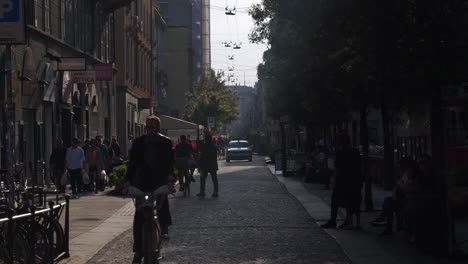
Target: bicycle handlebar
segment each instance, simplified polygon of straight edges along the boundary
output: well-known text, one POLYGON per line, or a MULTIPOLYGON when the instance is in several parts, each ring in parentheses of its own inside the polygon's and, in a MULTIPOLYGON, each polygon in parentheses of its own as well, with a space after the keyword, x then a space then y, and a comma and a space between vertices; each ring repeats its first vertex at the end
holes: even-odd
POLYGON ((169 185, 163 185, 151 193, 146 193, 134 186, 129 186, 128 189, 127 196, 134 198, 141 198, 146 197, 144 196, 150 194, 153 196, 164 195, 172 193, 168 186, 169 185))

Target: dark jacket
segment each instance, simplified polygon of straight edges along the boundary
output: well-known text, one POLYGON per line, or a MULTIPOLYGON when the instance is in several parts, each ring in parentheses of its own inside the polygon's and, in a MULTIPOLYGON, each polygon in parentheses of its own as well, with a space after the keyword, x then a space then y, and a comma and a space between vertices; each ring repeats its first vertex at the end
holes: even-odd
POLYGON ((159 187, 168 183, 169 177, 173 172, 174 154, 173 156, 172 141, 159 133, 154 143, 148 143, 146 135, 138 138, 133 141, 129 157, 129 162, 127 170, 126 179, 132 185, 146 192, 150 192, 153 191, 159 187), (151 158, 147 157, 150 150, 154 156, 151 158))
POLYGON ((217 149, 215 145, 211 143, 205 143, 201 145, 199 150, 200 152, 199 164, 198 165, 200 170, 208 172, 216 171, 218 170, 217 157, 217 149))
POLYGON ((53 170, 57 172, 62 172, 65 170, 66 158, 66 153, 67 149, 64 147, 60 148, 55 148, 52 152, 50 158, 50 164, 53 170))
POLYGON ((361 161, 361 157, 359 151, 349 147, 336 152, 335 166, 337 171, 335 181, 333 196, 338 205, 348 208, 352 208, 356 209, 359 205, 361 200, 361 191, 363 179, 362 180, 361 161))

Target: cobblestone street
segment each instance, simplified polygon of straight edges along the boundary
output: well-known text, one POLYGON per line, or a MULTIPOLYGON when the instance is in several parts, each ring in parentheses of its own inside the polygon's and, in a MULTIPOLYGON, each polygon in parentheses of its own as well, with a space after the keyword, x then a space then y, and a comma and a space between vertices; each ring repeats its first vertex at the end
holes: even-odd
MULTIPOLYGON (((329 263, 350 263, 335 240, 318 227, 302 206, 267 170, 260 159, 251 163, 242 161, 227 163, 220 161, 219 179, 220 183, 220 197, 211 199, 211 179, 207 180, 207 198, 199 198, 195 196, 199 187, 199 178, 197 173, 196 183, 192 185, 192 197, 185 198, 179 194, 171 199, 171 208, 173 223, 170 229, 170 240, 163 245, 163 263, 329 263)), ((132 263, 132 230, 130 229, 109 243, 86 263, 132 263)))

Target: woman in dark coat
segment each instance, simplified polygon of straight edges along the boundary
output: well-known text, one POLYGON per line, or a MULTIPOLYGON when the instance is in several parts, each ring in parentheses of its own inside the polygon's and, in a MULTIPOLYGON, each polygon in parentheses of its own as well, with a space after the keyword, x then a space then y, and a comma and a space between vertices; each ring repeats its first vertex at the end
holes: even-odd
POLYGON ((357 215, 359 221, 359 217, 361 198, 362 179, 361 166, 361 160, 359 151, 351 147, 349 137, 346 135, 341 135, 339 138, 340 147, 336 154, 335 162, 336 172, 335 182, 332 195, 331 214, 330 220, 325 224, 321 226, 324 228, 335 228, 338 208, 341 207, 346 208, 347 214, 345 222, 339 227, 347 229, 353 228, 352 219, 352 215, 357 215))
POLYGON ((200 171, 201 176, 200 183, 200 193, 196 195, 204 198, 205 194, 205 188, 206 178, 208 173, 211 175, 214 187, 212 196, 217 198, 218 194, 218 185, 217 172, 218 168, 217 159, 217 147, 213 144, 211 135, 206 133, 204 139, 204 143, 200 147, 200 151, 199 162, 198 166, 200 171))

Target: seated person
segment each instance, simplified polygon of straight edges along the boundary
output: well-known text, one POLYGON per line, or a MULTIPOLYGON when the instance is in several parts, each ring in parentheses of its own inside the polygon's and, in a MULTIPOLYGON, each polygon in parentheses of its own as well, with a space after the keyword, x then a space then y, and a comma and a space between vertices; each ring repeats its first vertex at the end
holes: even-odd
POLYGON ((412 198, 416 187, 416 177, 419 171, 417 163, 412 158, 403 158, 400 162, 400 171, 402 176, 398 181, 393 191, 393 195, 390 197, 386 197, 383 204, 382 212, 378 218, 371 222, 372 225, 385 225, 385 230, 379 235, 389 235, 393 234, 393 227, 394 217, 396 215, 397 231, 401 231, 403 230, 411 232, 412 220, 412 208, 409 202, 412 198))

